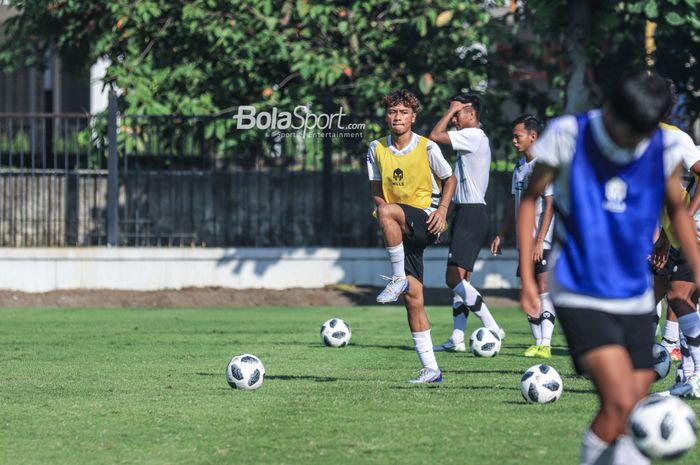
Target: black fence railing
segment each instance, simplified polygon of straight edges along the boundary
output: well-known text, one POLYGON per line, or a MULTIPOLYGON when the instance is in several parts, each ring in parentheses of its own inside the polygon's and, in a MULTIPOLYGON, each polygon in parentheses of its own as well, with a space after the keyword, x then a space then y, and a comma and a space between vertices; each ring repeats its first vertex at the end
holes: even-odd
MULTIPOLYGON (((380 246, 382 242, 372 211, 365 165, 369 129, 365 126, 330 132, 310 131, 305 138, 288 131, 239 130, 230 115, 221 117, 122 115, 111 114, 116 121, 116 135, 109 136, 107 115, 59 114, 0 114, 0 246, 83 246, 106 245, 113 233, 118 246, 212 246, 218 247, 313 246, 380 246), (117 185, 109 196, 109 146, 116 146, 117 185), (113 210, 117 224, 110 227, 109 212, 113 210)), ((493 171, 488 196, 491 230, 495 235, 510 199, 510 173, 493 171)))

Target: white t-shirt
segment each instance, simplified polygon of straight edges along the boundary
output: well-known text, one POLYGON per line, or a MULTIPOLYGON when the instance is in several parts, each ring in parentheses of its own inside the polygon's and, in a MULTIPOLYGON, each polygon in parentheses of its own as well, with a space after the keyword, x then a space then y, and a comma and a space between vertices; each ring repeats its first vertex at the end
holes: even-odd
MULTIPOLYGON (((523 156, 516 164, 513 174, 511 192, 514 196, 515 204, 515 219, 517 224, 519 205, 523 194, 527 188, 529 178, 535 166, 535 158, 529 162, 523 156)), ((533 238, 537 236, 542 224, 542 218, 544 210, 544 197, 553 195, 553 188, 552 184, 548 184, 543 193, 537 200, 536 205, 535 227, 533 230, 533 238)), ((552 219, 544 239, 544 249, 551 249, 552 245, 553 229, 554 219, 552 219)))
MULTIPOLYGON (((428 156, 428 160, 431 171, 438 179, 443 180, 449 178, 452 174, 452 169, 450 165, 444 157, 439 146, 434 142, 428 139, 426 148, 428 156)), ((376 161, 375 147, 379 140, 375 140, 370 143, 367 155, 367 165, 369 181, 382 181, 382 176, 376 161)), ((389 149, 394 155, 399 156, 403 155, 413 150, 420 140, 420 136, 412 132, 412 138, 410 143, 400 151, 392 143, 392 139, 391 134, 388 138, 387 143, 389 149)), ((434 177, 432 177, 432 188, 433 198, 438 204, 441 197, 441 188, 437 183, 434 177)), ((429 207, 424 210, 428 215, 436 209, 433 207, 429 207)))
MULTIPOLYGON (((578 124, 575 116, 564 116, 552 120, 530 150, 536 158, 536 163, 541 163, 558 169, 558 174, 554 184, 554 195, 557 206, 564 215, 569 215, 571 211, 568 182, 570 177, 570 169, 575 151, 578 134, 578 124)), ((653 291, 651 288, 641 296, 625 299, 605 299, 574 293, 560 286, 556 278, 556 273, 548 273, 548 285, 553 302, 560 306, 596 309, 617 314, 638 314, 654 307, 653 291)), ((601 110, 591 110, 589 114, 592 133, 602 154, 611 161, 619 163, 627 163, 643 155, 649 144, 649 139, 642 140, 634 149, 627 149, 617 146, 610 138, 603 125, 601 110)), ((664 159, 664 174, 667 180, 682 161, 685 145, 677 131, 663 129, 664 159)), ((557 236, 563 238, 567 237, 562 222, 556 222, 557 236)), ((555 247, 551 261, 555 266, 558 255, 558 247, 555 247)))
POLYGON ((453 201, 458 204, 486 204, 485 196, 489 180, 491 157, 491 151, 488 138, 480 128, 464 128, 457 131, 447 131, 454 151, 456 151, 457 157, 455 164, 455 172, 457 180, 457 185, 453 201))

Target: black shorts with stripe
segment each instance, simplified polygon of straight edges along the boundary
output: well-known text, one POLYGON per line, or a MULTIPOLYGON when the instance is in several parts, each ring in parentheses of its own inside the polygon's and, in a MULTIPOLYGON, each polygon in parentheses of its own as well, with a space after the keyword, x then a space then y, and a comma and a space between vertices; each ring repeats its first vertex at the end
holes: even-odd
POLYGON ((423 259, 423 252, 427 245, 437 242, 438 236, 428 232, 427 222, 428 214, 423 210, 404 204, 398 204, 402 209, 404 213, 408 230, 403 236, 403 240, 405 263, 405 271, 407 275, 414 276, 419 282, 423 283, 423 274, 424 270, 423 259))
POLYGON ((450 227, 450 248, 448 258, 448 266, 451 265, 457 266, 471 272, 474 270, 474 265, 488 232, 488 218, 485 204, 455 204, 455 214, 450 227))
POLYGON ((603 311, 586 308, 579 308, 563 307, 555 305, 557 316, 566 337, 576 371, 582 375, 585 371, 580 358, 593 349, 609 345, 622 345, 628 353, 635 369, 653 369, 654 365, 652 350, 655 341, 656 313, 653 309, 644 314, 626 315, 615 314, 603 311))

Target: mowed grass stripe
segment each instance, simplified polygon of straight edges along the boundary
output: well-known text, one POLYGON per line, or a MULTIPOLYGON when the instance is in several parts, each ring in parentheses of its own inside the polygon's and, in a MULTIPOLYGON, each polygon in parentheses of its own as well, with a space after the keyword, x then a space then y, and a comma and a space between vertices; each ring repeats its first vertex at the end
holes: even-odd
MULTIPOLYGON (((574 376, 560 330, 555 331, 553 358, 547 362, 558 370, 564 381, 563 399, 552 405, 528 405, 522 400, 519 390, 520 375, 538 361, 520 356, 531 341, 525 318, 517 309, 494 309, 494 314, 507 333, 501 353, 494 359, 480 359, 468 354, 437 354, 445 378, 439 387, 409 386, 404 382, 419 370, 402 306, 343 308, 164 309, 0 310, 0 464, 301 464, 354 463, 399 464, 577 464, 581 434, 594 414, 598 403, 588 380, 574 376), (263 387, 255 392, 233 391, 226 384, 224 369, 231 356, 247 352, 260 356, 267 370, 263 387), (349 347, 338 349, 322 347, 318 333, 322 323, 333 316, 349 322, 354 334, 349 347)), ((451 332, 451 311, 447 308, 429 308, 435 344, 444 341, 451 332)), ((698 447, 675 464, 700 464, 698 447)), ((479 320, 470 315, 468 334, 479 326, 479 320)), ((673 381, 669 378, 655 385, 656 390, 667 389, 673 381)), ((698 414, 700 402, 690 402, 698 414)))

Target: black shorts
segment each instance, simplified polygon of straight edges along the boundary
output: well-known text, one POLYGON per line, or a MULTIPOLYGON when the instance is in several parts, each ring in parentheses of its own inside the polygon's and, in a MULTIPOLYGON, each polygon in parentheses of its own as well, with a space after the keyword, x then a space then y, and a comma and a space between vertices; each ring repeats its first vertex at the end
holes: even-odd
POLYGON ((629 354, 635 369, 653 369, 654 365, 652 350, 655 339, 655 310, 639 315, 620 315, 592 309, 562 307, 556 306, 557 317, 565 334, 576 371, 580 374, 585 373, 580 363, 581 356, 594 349, 608 345, 622 345, 629 354))
POLYGON ((668 277, 669 281, 681 281, 694 283, 694 276, 692 270, 684 256, 680 250, 670 247, 668 258, 664 267, 660 269, 654 269, 652 265, 652 273, 657 276, 661 276, 668 277))
POLYGON ((409 231, 403 235, 403 240, 405 263, 405 271, 407 275, 414 276, 419 282, 423 283, 423 253, 426 246, 436 242, 438 236, 428 232, 427 222, 428 214, 423 210, 403 204, 398 204, 402 209, 406 218, 406 223, 409 231))
POLYGON ((475 262, 488 232, 488 218, 485 204, 456 204, 455 213, 452 224, 450 227, 450 248, 448 258, 448 265, 454 265, 462 268, 469 272, 473 271, 475 262))
POLYGON ((672 247, 669 252, 669 257, 665 268, 667 268, 670 281, 681 281, 693 283, 695 282, 693 272, 681 251, 672 247))
MULTIPOLYGON (((534 264, 534 268, 535 276, 548 272, 548 266, 551 249, 543 249, 543 258, 541 261, 534 264)), ((516 272, 516 276, 520 278, 520 266, 518 265, 516 272)))

